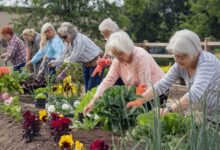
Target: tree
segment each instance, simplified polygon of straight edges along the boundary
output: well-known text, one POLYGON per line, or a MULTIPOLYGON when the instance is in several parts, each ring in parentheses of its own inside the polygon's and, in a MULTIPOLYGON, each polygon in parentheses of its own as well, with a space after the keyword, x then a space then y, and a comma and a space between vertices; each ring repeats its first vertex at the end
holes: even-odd
POLYGON ((219 0, 191 0, 190 3, 191 7, 190 11, 190 15, 185 15, 183 16, 184 20, 181 24, 181 27, 190 29, 199 34, 201 38, 210 37, 211 37, 215 39, 219 39, 220 37, 220 5, 219 0))

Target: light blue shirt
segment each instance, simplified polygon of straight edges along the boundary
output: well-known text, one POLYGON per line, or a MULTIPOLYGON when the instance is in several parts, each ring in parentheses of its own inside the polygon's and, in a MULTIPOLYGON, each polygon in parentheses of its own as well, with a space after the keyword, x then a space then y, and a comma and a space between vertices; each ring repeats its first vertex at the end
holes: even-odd
POLYGON ((65 46, 62 40, 56 35, 50 40, 49 40, 44 48, 39 50, 34 56, 31 61, 32 64, 35 64, 41 60, 45 55, 49 58, 53 58, 57 59, 61 57, 62 57, 62 54, 63 56, 65 46))

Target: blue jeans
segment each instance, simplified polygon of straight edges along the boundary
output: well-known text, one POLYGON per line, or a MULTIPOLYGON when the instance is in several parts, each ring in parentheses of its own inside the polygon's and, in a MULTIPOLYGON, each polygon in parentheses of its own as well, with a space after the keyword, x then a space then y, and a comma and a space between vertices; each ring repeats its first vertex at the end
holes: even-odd
POLYGON ((94 77, 92 77, 92 74, 94 70, 96 67, 97 66, 93 67, 85 67, 84 63, 83 65, 82 63, 83 76, 84 80, 85 90, 86 92, 90 90, 94 87, 96 87, 101 83, 103 76, 104 71, 103 70, 100 77, 98 74, 94 77))
POLYGON ((13 67, 14 72, 15 71, 17 71, 21 72, 21 68, 25 66, 25 63, 23 63, 21 64, 13 67))

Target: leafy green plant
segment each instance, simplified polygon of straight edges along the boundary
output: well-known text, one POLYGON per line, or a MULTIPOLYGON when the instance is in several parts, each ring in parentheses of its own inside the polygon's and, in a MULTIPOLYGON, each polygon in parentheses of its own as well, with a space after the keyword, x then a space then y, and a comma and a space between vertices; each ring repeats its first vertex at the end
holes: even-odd
POLYGON ((92 90, 87 92, 83 97, 80 103, 76 108, 74 112, 74 118, 77 119, 78 119, 78 113, 82 113, 84 108, 90 101, 92 99, 96 92, 97 88, 93 88, 92 90))
POLYGON ((19 93, 23 93, 23 90, 19 83, 18 75, 17 77, 16 74, 8 74, 4 75, 4 76, 0 78, 0 92, 2 93, 6 92, 10 93, 14 93, 18 92, 19 93))
POLYGON ((136 122, 136 118, 138 114, 139 114, 144 111, 140 108, 128 109, 126 106, 127 102, 132 101, 141 96, 139 96, 135 94, 135 86, 125 87, 127 86, 115 86, 110 88, 105 91, 103 97, 102 96, 99 100, 98 99, 95 107, 94 112, 95 113, 101 117, 105 117, 106 118, 108 122, 108 126, 116 133, 123 133, 123 131, 128 129, 131 127, 135 126, 136 122))

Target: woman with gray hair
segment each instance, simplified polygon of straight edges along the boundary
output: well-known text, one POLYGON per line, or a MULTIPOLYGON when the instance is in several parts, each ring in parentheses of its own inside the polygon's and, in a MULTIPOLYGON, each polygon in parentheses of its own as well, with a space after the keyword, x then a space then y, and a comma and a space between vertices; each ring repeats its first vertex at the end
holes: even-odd
POLYGON ((204 102, 208 109, 208 114, 213 117, 213 113, 214 114, 220 115, 215 111, 219 111, 220 105, 219 100, 220 78, 220 61, 212 54, 208 52, 202 50, 202 48, 199 36, 193 32, 185 29, 176 32, 171 39, 167 47, 167 50, 174 55, 175 63, 165 76, 151 88, 148 89, 143 95, 144 99, 139 99, 135 101, 127 103, 127 107, 136 106, 141 106, 145 102, 151 99, 155 96, 154 91, 159 95, 163 93, 180 77, 184 79, 189 90, 184 96, 180 98, 179 103, 174 103, 167 107, 161 110, 161 114, 165 114, 169 112, 177 112, 183 110, 187 108, 192 104, 200 104, 204 102))
MULTIPOLYGON (((61 27, 58 29, 58 33, 61 38, 67 43, 71 45, 71 54, 67 56, 64 60, 64 62, 69 63, 74 63, 79 62, 77 63, 82 63, 83 75, 84 77, 85 91, 91 90, 92 88, 97 86, 101 82, 103 73, 102 71, 101 76, 97 75, 93 77, 91 76, 93 72, 97 65, 96 61, 97 61, 99 56, 103 54, 102 50, 88 37, 86 35, 79 33, 76 29, 74 25, 68 22, 64 22, 66 23, 62 23, 61 27)), ((61 80, 65 77, 66 73, 65 73, 68 68, 68 66, 57 76, 57 80, 61 80)))
MULTIPOLYGON (((26 62, 29 62, 31 59, 37 52, 40 48, 40 36, 41 38, 40 34, 35 31, 35 29, 29 29, 27 28, 23 30, 22 35, 22 36, 25 41, 27 46, 26 51, 26 62)), ((34 72, 35 75, 37 75, 38 71, 41 61, 40 61, 32 66, 34 67, 29 69, 31 70, 29 71, 34 72)))
POLYGON ((117 24, 110 18, 107 18, 105 19, 101 22, 99 26, 99 30, 106 40, 108 39, 111 34, 119 30, 119 28, 117 24))
POLYGON ((40 48, 36 54, 34 56, 26 65, 35 64, 39 62, 42 58, 44 58, 39 71, 38 74, 44 74, 45 70, 48 69, 48 73, 55 73, 55 67, 52 67, 48 66, 48 64, 51 60, 58 59, 63 56, 63 51, 65 47, 64 43, 63 42, 56 33, 55 29, 52 24, 48 23, 46 23, 42 26, 41 31, 41 35, 40 48))
MULTIPOLYGON (((161 79, 164 75, 164 73, 160 67, 158 65, 150 54, 145 50, 143 48, 134 46, 134 44, 127 33, 123 31, 118 31, 116 32, 111 34, 106 45, 106 48, 107 52, 111 53, 115 58, 114 58, 111 66, 107 75, 98 88, 93 98, 90 102, 84 109, 84 114, 85 114, 91 111, 93 107, 96 100, 103 95, 104 91, 108 88, 114 85, 114 84, 119 77, 122 79, 125 85, 133 85, 137 86, 141 84, 145 84, 147 89, 150 85, 155 83, 161 79)), ((165 104, 163 103, 166 102, 167 96, 165 95, 161 95, 160 99, 161 104, 165 104)), ((148 110, 152 108, 151 107, 150 103, 147 103, 148 110)))

